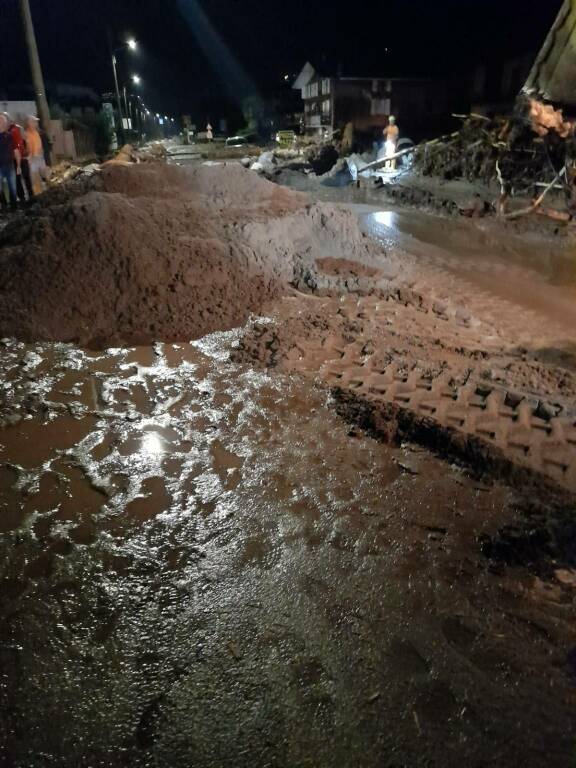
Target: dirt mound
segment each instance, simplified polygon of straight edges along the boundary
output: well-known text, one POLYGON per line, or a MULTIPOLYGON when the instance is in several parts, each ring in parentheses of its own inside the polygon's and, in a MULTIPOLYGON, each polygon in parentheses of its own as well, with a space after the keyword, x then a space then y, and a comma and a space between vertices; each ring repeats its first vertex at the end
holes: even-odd
POLYGON ((131 197, 173 198, 177 196, 184 200, 188 199, 200 204, 227 207, 265 206, 270 214, 278 214, 303 208, 309 201, 305 196, 283 188, 249 172, 239 164, 203 165, 192 168, 146 164, 135 172, 133 168, 113 165, 105 167, 98 181, 98 190, 108 193, 118 193, 131 197))
POLYGON ((142 343, 153 340, 185 340, 243 324, 251 313, 259 312, 268 301, 288 292, 302 274, 316 271, 315 260, 322 257, 352 258, 387 267, 392 276, 398 268, 361 234, 353 215, 327 206, 310 205, 306 196, 283 189, 238 166, 206 166, 191 170, 159 165, 138 165, 129 167, 110 166, 92 181, 92 190, 74 200, 41 207, 25 222, 5 231, 0 242, 0 334, 30 340, 64 340, 99 346, 117 342, 142 343))

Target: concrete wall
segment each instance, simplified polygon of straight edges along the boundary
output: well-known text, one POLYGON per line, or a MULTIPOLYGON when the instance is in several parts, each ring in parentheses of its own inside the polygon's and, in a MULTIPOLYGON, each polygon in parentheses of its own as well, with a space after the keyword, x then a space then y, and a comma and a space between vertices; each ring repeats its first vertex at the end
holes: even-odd
POLYGON ((53 151, 58 160, 65 160, 76 161, 96 158, 94 142, 94 138, 91 131, 78 129, 70 130, 64 130, 63 124, 61 120, 51 120, 50 134, 53 146, 53 151))

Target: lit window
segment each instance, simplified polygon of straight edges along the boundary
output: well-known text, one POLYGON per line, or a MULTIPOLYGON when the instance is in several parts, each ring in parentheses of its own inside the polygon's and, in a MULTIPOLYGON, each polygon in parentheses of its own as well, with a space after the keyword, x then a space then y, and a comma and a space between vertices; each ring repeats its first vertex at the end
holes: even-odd
POLYGON ((328 100, 324 100, 322 103, 322 111, 323 115, 325 115, 330 114, 331 108, 331 103, 329 99, 328 100))
POLYGON ((325 95, 330 94, 330 79, 323 79, 322 82, 322 94, 325 95))

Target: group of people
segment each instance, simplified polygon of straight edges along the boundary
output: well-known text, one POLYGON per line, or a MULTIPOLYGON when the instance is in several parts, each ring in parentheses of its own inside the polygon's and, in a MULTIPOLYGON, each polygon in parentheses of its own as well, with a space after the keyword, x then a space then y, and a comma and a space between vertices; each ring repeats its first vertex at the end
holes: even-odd
POLYGON ((3 208, 10 205, 14 210, 19 202, 25 202, 41 192, 48 175, 46 156, 48 149, 47 137, 40 129, 38 118, 32 116, 28 117, 24 128, 15 123, 7 113, 0 113, 0 202, 3 208))

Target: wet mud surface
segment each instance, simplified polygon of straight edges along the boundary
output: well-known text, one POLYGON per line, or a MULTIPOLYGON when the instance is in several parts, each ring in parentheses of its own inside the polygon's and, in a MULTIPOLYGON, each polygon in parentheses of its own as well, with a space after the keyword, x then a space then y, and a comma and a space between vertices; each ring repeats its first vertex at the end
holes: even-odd
POLYGON ((576 265, 574 239, 550 236, 544 232, 517 233, 501 222, 490 220, 470 221, 465 219, 450 221, 418 211, 406 211, 401 209, 377 210, 375 206, 354 203, 350 207, 360 215, 365 231, 388 248, 401 248, 416 257, 418 266, 425 270, 437 271, 467 283, 472 293, 494 297, 514 305, 521 316, 537 314, 561 327, 575 342, 576 312, 576 265))
MULTIPOLYGON (((294 217, 281 210, 243 217, 242 237, 265 258, 271 236, 283 289, 264 292, 253 306, 265 313, 241 329, 205 336, 196 342, 92 350, 73 344, 0 342, 0 764, 20 768, 178 768, 222 766, 260 768, 412 768, 416 766, 569 766, 574 761, 576 729, 576 514, 576 369, 572 262, 542 253, 539 239, 516 252, 518 242, 491 230, 355 205, 365 230, 385 251, 360 235, 354 216, 327 206, 307 208, 308 236, 295 240, 294 217)), ((231 192, 223 169, 220 188, 208 183, 221 226, 231 192)), ((128 197, 135 205, 150 194, 146 173, 134 173, 128 197)), ((197 325, 187 338, 243 322, 251 309, 242 303, 235 321, 197 325)), ((168 174, 153 202, 175 195, 168 174)), ((250 198, 253 181, 235 171, 238 178, 250 198)), ((345 189, 340 201, 359 202, 345 189)), ((128 194, 121 184, 109 197, 128 194)), ((231 190, 244 205, 243 188, 231 190)))
POLYGON ((238 333, 214 335, 197 343, 90 352, 66 345, 26 345, 5 341, 1 361, 4 424, 0 430, 0 675, 1 764, 31 768, 47 766, 355 766, 568 765, 574 750, 574 589, 576 585, 568 550, 552 544, 531 559, 524 544, 542 511, 505 487, 477 477, 411 444, 391 448, 372 439, 337 414, 328 394, 302 379, 228 362, 230 348, 239 345, 238 333))

